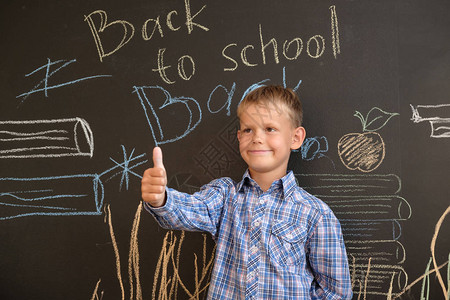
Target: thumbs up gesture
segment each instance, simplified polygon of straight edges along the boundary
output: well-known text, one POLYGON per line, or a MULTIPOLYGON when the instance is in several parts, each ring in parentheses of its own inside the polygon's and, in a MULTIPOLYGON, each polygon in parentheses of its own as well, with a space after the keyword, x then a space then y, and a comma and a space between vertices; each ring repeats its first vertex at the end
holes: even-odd
POLYGON ((162 149, 156 146, 153 150, 153 168, 150 168, 145 171, 141 183, 141 189, 142 197, 143 201, 148 202, 151 206, 155 207, 159 207, 165 205, 165 188, 167 184, 167 178, 165 169, 163 164, 162 153, 162 149))

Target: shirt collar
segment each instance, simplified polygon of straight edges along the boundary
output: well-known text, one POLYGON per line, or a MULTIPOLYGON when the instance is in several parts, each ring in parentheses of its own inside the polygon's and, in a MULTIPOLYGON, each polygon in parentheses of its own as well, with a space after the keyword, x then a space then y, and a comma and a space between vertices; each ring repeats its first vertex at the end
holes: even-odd
MULTIPOLYGON (((277 184, 281 183, 283 189, 284 197, 288 197, 292 193, 294 189, 297 184, 295 177, 292 171, 289 171, 286 175, 279 180, 277 184)), ((241 191, 244 186, 252 185, 252 181, 255 185, 257 183, 251 178, 248 168, 243 175, 241 182, 238 183, 237 188, 238 191, 241 191)), ((272 187, 273 189, 273 183, 272 185, 271 189, 272 187)))

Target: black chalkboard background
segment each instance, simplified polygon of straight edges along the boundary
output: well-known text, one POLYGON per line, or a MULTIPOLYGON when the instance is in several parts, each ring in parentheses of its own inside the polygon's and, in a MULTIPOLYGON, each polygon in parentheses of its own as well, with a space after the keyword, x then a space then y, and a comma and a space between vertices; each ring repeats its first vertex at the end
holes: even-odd
POLYGON ((299 151, 293 152, 289 166, 296 173, 299 184, 328 203, 340 219, 345 236, 356 299, 420 299, 423 289, 424 299, 445 299, 444 290, 448 288, 450 165, 450 25, 448 1, 188 1, 93 1, 3 1, 1 5, 0 125, 0 299, 204 299, 215 245, 207 234, 174 232, 162 230, 140 206, 140 176, 151 163, 151 150, 156 144, 162 147, 170 186, 191 192, 216 177, 229 176, 238 181, 245 169, 237 150, 235 109, 246 91, 259 84, 272 83, 295 87, 303 102, 308 139, 299 151))

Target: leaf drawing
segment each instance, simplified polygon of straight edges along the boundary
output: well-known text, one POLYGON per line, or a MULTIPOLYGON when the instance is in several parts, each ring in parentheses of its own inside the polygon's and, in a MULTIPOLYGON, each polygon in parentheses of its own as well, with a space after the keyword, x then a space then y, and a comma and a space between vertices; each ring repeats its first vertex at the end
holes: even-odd
POLYGON ((377 107, 373 107, 367 114, 365 117, 358 111, 355 111, 355 112, 354 116, 359 118, 362 124, 363 130, 363 132, 370 131, 376 131, 384 127, 391 118, 397 115, 399 115, 399 113, 392 113, 384 111, 381 109, 377 107))

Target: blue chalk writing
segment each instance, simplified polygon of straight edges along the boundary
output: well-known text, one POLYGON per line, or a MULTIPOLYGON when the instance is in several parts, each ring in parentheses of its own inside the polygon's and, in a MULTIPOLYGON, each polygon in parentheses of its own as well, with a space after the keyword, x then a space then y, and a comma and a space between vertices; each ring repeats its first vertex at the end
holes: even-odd
POLYGON ((213 113, 214 114, 219 112, 226 107, 227 112, 227 116, 230 116, 230 108, 233 96, 236 89, 236 83, 234 82, 230 90, 228 90, 225 86, 221 85, 216 86, 210 94, 208 100, 207 105, 209 112, 213 113), (217 110, 215 110, 215 111, 211 109, 211 102, 213 94, 215 93, 218 88, 222 88, 226 93, 228 96, 227 100, 223 106, 217 110))
POLYGON ((154 140, 155 145, 159 145, 178 141, 186 136, 196 128, 201 121, 202 117, 202 111, 198 102, 193 98, 181 96, 182 97, 172 97, 168 91, 159 86, 143 86, 139 87, 135 86, 133 91, 137 94, 142 106, 154 140), (157 112, 148 98, 146 91, 148 89, 156 89, 162 91, 165 97, 163 105, 158 108, 158 110, 162 110, 167 107, 174 104, 183 104, 185 107, 189 115, 189 121, 185 128, 185 131, 173 138, 166 139, 157 112), (198 115, 194 121, 194 112, 198 115), (155 127, 157 128, 158 134, 156 134, 155 127))
POLYGON ((21 103, 32 94, 40 92, 44 92, 45 97, 48 97, 48 90, 58 88, 69 85, 77 83, 82 81, 96 78, 107 77, 112 77, 112 75, 97 75, 85 77, 70 81, 54 85, 49 85, 49 78, 62 69, 77 61, 76 59, 70 60, 58 60, 53 62, 48 58, 48 62, 44 65, 25 75, 26 78, 42 70, 45 70, 45 77, 36 85, 28 92, 20 94, 15 98, 22 98, 21 103), (55 69, 50 71, 51 67, 57 65, 61 65, 55 69))
POLYGON ((264 82, 265 83, 271 80, 269 79, 265 79, 263 80, 253 84, 247 88, 248 89, 244 92, 242 97, 239 103, 241 103, 247 94, 256 89, 262 86, 264 86, 264 82))
MULTIPOLYGON (((284 88, 287 88, 286 79, 286 67, 283 67, 283 84, 284 88)), ((297 92, 297 91, 299 87, 302 82, 302 80, 299 80, 296 86, 293 88, 291 89, 295 92, 297 92)))

